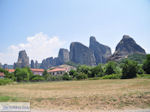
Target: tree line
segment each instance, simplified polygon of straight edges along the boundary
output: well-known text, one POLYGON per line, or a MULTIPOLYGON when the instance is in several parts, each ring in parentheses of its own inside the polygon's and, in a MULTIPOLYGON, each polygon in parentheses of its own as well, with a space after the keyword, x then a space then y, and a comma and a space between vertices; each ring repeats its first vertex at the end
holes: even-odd
MULTIPOLYGON (((142 64, 139 64, 135 61, 127 59, 124 60, 120 63, 118 63, 111 61, 105 64, 100 64, 96 66, 93 67, 85 65, 79 65, 77 68, 77 70, 72 70, 69 72, 62 75, 57 75, 55 76, 48 73, 47 74, 47 70, 44 71, 42 76, 38 75, 34 75, 30 69, 30 68, 27 67, 23 68, 16 68, 14 73, 9 73, 7 70, 0 68, 0 72, 3 72, 5 75, 5 80, 8 80, 8 82, 12 81, 21 82, 27 82, 32 81, 30 82, 45 81, 51 81, 70 80, 75 80, 92 79, 125 79, 134 78, 138 76, 140 77, 145 76, 150 77, 150 55, 148 55, 147 54, 146 59, 142 64), (145 75, 146 74, 148 75, 145 75)), ((2 82, 2 78, 0 81, 1 82, 2 82)))

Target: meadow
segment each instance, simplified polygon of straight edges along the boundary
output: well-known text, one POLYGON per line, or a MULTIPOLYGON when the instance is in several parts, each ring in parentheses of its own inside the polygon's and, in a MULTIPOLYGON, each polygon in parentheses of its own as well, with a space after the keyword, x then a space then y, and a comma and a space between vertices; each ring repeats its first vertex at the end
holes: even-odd
POLYGON ((21 102, 19 101, 26 102, 31 102, 31 108, 34 109, 44 109, 49 110, 47 109, 64 110, 85 110, 83 111, 90 110, 94 111, 99 110, 105 110, 122 109, 120 110, 127 109, 141 109, 150 108, 150 80, 148 79, 140 79, 134 78, 136 79, 129 79, 123 80, 119 79, 109 80, 90 80, 74 81, 42 82, 16 83, 16 84, 0 86, 0 102, 21 102))

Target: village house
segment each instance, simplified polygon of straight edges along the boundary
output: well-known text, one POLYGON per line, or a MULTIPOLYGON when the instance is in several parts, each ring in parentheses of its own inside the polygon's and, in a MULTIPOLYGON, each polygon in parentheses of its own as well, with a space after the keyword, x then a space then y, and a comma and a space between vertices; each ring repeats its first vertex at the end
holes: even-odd
POLYGON ((38 75, 42 76, 42 75, 44 71, 44 69, 31 69, 31 70, 34 75, 38 75))
MULTIPOLYGON (((42 76, 42 75, 44 71, 44 69, 30 69, 34 75, 38 75, 42 76)), ((15 69, 5 69, 10 73, 16 72, 15 71, 15 69)))
POLYGON ((15 69, 5 69, 10 73, 11 73, 15 72, 15 69))
POLYGON ((62 75, 67 72, 68 72, 66 68, 55 68, 51 70, 48 70, 46 71, 52 75, 62 75))
POLYGON ((3 79, 5 75, 4 74, 4 73, 0 72, 0 80, 2 77, 3 79))

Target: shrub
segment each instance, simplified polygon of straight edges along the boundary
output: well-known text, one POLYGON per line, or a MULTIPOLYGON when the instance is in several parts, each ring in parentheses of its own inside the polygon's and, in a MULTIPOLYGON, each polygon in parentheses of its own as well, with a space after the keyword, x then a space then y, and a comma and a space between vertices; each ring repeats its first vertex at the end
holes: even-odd
POLYGON ((32 78, 33 74, 29 68, 16 68, 15 73, 14 71, 15 78, 16 76, 16 81, 20 82, 23 81, 28 81, 32 78))
POLYGON ((72 77, 67 73, 65 73, 62 78, 64 79, 62 80, 72 80, 72 77))
POLYGON ((115 62, 109 61, 111 62, 108 62, 105 66, 105 74, 110 75, 111 74, 115 74, 116 72, 116 66, 117 66, 115 62))
POLYGON ((34 75, 31 80, 32 81, 34 82, 43 81, 45 80, 45 78, 39 75, 34 75))
POLYGON ((10 79, 14 81, 16 80, 15 75, 14 77, 14 73, 9 73, 7 70, 0 68, 0 72, 4 73, 6 75, 4 77, 8 79, 10 79))
POLYGON ((55 75, 48 74, 46 80, 49 81, 58 81, 63 80, 63 76, 55 75))
POLYGON ((142 69, 142 65, 138 65, 138 69, 137 73, 140 74, 144 74, 144 70, 142 69))
POLYGON ((91 75, 87 77, 102 77, 104 75, 104 71, 101 64, 100 64, 97 66, 92 68, 91 71, 91 75))
POLYGON ((150 74, 150 54, 146 56, 146 59, 143 64, 143 70, 148 74, 150 74))
POLYGON ((73 70, 70 70, 69 75, 73 77, 74 78, 78 75, 77 71, 73 70))
POLYGON ((5 79, 0 79, 0 85, 4 85, 13 83, 13 80, 4 78, 5 79))
POLYGON ((47 70, 44 70, 43 74, 41 75, 46 79, 48 74, 47 70))
POLYGON ((88 75, 89 77, 91 74, 91 67, 86 65, 82 65, 78 67, 77 70, 78 73, 82 72, 83 73, 88 75))
POLYGON ((100 78, 103 79, 120 79, 121 77, 121 75, 119 74, 113 74, 109 75, 106 75, 100 78))
POLYGON ((87 79, 88 78, 87 74, 80 72, 82 73, 79 73, 76 77, 77 80, 87 79))
POLYGON ((138 70, 138 67, 137 62, 129 60, 125 60, 124 64, 122 66, 122 79, 125 79, 137 77, 136 76, 138 70))

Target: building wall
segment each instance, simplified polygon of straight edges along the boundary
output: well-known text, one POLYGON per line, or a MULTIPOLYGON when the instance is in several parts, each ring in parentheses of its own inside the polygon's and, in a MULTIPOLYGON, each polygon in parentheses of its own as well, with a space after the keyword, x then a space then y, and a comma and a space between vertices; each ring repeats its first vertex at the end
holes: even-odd
POLYGON ((62 75, 66 72, 64 71, 59 71, 55 72, 50 72, 51 75, 62 75))
POLYGON ((38 75, 42 76, 43 72, 33 72, 34 75, 38 75))

